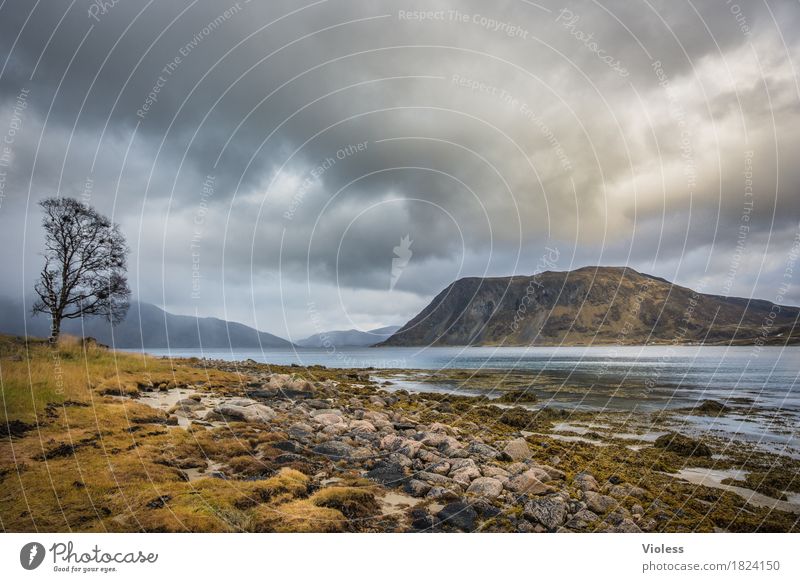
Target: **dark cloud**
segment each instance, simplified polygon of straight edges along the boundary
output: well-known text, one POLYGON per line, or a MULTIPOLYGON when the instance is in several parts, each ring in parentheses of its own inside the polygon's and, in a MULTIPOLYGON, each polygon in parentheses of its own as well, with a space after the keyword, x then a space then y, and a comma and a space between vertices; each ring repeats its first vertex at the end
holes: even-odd
POLYGON ((201 312, 253 323, 276 333, 299 335, 326 327, 403 323, 455 277, 533 272, 547 245, 558 248, 563 270, 587 264, 626 264, 686 284, 769 298, 778 284, 800 220, 799 176, 796 162, 800 97, 796 75, 798 8, 794 3, 644 2, 422 2, 229 2, 208 0, 149 3, 125 0, 91 19, 88 0, 53 8, 8 0, 0 11, 0 139, 17 123, 0 209, 3 278, 0 293, 17 297, 31 287, 38 265, 39 219, 34 202, 53 193, 83 197, 122 224, 132 247, 132 288, 139 297, 181 312, 201 312), (394 248, 408 234, 412 256, 390 292, 394 248), (192 298, 193 252, 200 258, 201 294, 192 298), (745 169, 753 175, 752 211, 745 190, 745 169), (22 90, 27 90, 23 112, 14 114, 22 90), (407 17, 424 10, 429 19, 407 17))

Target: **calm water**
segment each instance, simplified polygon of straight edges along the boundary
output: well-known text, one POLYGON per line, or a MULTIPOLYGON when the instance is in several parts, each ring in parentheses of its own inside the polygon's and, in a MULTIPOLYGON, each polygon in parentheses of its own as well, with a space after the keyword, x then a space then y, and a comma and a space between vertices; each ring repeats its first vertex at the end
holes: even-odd
POLYGON ((593 410, 648 411, 692 406, 705 399, 713 399, 738 407, 737 412, 718 417, 681 415, 679 430, 685 433, 722 435, 734 440, 744 440, 773 451, 800 457, 800 448, 796 434, 800 424, 800 347, 755 349, 748 347, 647 346, 643 347, 427 348, 361 348, 329 350, 323 349, 215 350, 185 349, 169 350, 149 349, 149 353, 160 356, 191 357, 231 360, 252 359, 259 362, 276 364, 323 365, 330 367, 375 368, 374 377, 392 380, 391 389, 460 393, 491 398, 500 394, 494 387, 502 387, 503 374, 493 375, 485 389, 468 388, 456 382, 419 382, 419 372, 397 375, 380 369, 438 370, 451 369, 510 371, 528 376, 537 397, 537 405, 593 410))
MULTIPOLYGON (((253 350, 150 349, 149 353, 160 356, 191 357, 231 360, 252 359, 259 362, 276 364, 323 365, 330 367, 389 368, 436 370, 449 368, 474 370, 487 369, 521 372, 530 374, 538 392, 551 393, 556 400, 580 398, 588 404, 600 404, 597 400, 605 395, 627 408, 626 400, 668 403, 678 406, 704 399, 726 400, 731 397, 757 400, 762 407, 800 409, 800 347, 754 349, 749 347, 719 347, 669 346, 615 347, 570 347, 500 348, 482 347, 460 348, 399 348, 281 349, 253 350)), ((450 384, 417 388, 434 389, 459 388, 450 384)))

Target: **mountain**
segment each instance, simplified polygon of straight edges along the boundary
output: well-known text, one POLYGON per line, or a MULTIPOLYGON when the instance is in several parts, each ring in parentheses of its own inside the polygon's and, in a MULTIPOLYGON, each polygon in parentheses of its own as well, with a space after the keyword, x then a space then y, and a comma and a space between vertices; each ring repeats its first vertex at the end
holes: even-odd
MULTIPOLYGON (((208 317, 204 318, 171 314, 150 303, 132 302, 126 319, 112 330, 111 325, 104 318, 97 317, 64 321, 62 331, 68 334, 93 337, 101 343, 120 348, 228 348, 291 347, 291 343, 274 335, 256 330, 243 324, 208 317)), ((21 303, 2 300, 0 304, 0 332, 25 336, 27 326, 27 335, 45 337, 49 336, 49 319, 41 314, 34 317, 24 311, 21 303)))
POLYGON ((640 345, 650 343, 771 344, 800 343, 800 308, 775 305, 769 301, 702 294, 629 268, 603 267, 587 267, 568 272, 546 272, 530 277, 521 276, 498 278, 463 278, 449 285, 421 312, 380 346, 461 345, 562 345, 615 344, 640 345))
POLYGON ((371 346, 387 339, 398 330, 401 326, 389 326, 367 331, 362 331, 354 329, 346 330, 337 330, 319 333, 295 342, 298 346, 310 348, 334 347, 366 347, 371 346))

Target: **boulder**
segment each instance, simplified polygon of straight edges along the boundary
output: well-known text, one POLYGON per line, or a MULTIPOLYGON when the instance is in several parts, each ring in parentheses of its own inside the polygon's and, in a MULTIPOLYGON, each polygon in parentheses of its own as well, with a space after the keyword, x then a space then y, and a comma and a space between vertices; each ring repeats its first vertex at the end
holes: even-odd
POLYGON ((612 497, 591 491, 586 491, 584 494, 584 499, 589 509, 597 513, 605 513, 618 506, 618 502, 612 497))
POLYGON ((437 501, 443 501, 458 500, 460 497, 456 492, 450 489, 440 486, 433 486, 430 490, 426 495, 426 498, 437 501))
POLYGON ((341 441, 332 440, 320 444, 311 449, 314 453, 322 455, 335 460, 350 458, 353 452, 353 447, 341 441))
POLYGON ((402 467, 398 464, 387 460, 380 460, 371 470, 366 473, 366 477, 384 485, 391 487, 398 487, 403 485, 407 480, 402 467))
POLYGON ((330 413, 314 416, 314 420, 318 423, 324 426, 344 425, 342 417, 336 414, 330 413))
POLYGON ((433 485, 451 486, 453 484, 453 480, 449 477, 434 473, 424 471, 420 471, 415 476, 416 478, 424 481, 433 485))
POLYGON ((376 432, 375 426, 370 422, 366 420, 355 420, 350 423, 350 428, 353 432, 362 433, 372 433, 376 432))
POLYGON ((435 515, 441 522, 443 526, 454 528, 460 531, 470 532, 476 529, 477 512, 471 506, 462 502, 450 502, 435 515))
POLYGON ((493 499, 497 498, 503 492, 503 484, 500 480, 490 477, 480 477, 473 480, 468 487, 466 492, 482 497, 493 499))
POLYGON ((476 441, 472 441, 467 447, 468 454, 473 457, 483 461, 495 460, 501 457, 500 451, 486 444, 476 441))
POLYGON ((482 474, 487 477, 494 477, 504 481, 510 477, 510 473, 502 468, 491 465, 482 465, 481 470, 482 474))
POLYGON ((620 533, 642 533, 642 530, 637 526, 635 522, 629 518, 625 518, 619 524, 612 528, 611 532, 620 533))
POLYGON ((473 480, 481 477, 481 474, 478 468, 474 466, 466 466, 455 471, 451 471, 449 475, 453 480, 465 486, 469 486, 473 480))
POLYGON ((562 500, 555 498, 543 498, 531 500, 524 505, 523 514, 525 518, 531 521, 539 523, 549 530, 554 530, 565 522, 567 515, 567 504, 562 500))
POLYGON ((571 529, 586 529, 593 523, 599 521, 599 516, 590 510, 585 508, 578 511, 567 521, 566 526, 571 529))
POLYGON ((405 485, 405 489, 407 493, 414 497, 423 497, 432 489, 431 485, 423 481, 416 479, 412 479, 405 485))
POLYGON ((236 399, 235 401, 227 402, 218 405, 213 411, 228 420, 235 420, 253 423, 267 423, 271 421, 275 418, 276 414, 274 410, 267 406, 256 402, 252 400, 236 399))
POLYGON ((532 453, 525 438, 517 438, 507 443, 503 450, 504 455, 511 461, 519 462, 532 458, 532 453))
POLYGON ((587 472, 580 472, 574 478, 573 482, 580 490, 585 491, 599 491, 599 485, 594 476, 587 472))
POLYGON ((518 494, 528 494, 537 495, 551 492, 554 489, 542 482, 536 475, 535 471, 530 470, 522 473, 511 478, 505 485, 507 489, 518 494))
POLYGON ((700 441, 691 438, 677 433, 668 433, 657 438, 654 443, 654 447, 666 450, 682 456, 689 456, 710 457, 712 453, 709 447, 700 441))
POLYGON ((626 483, 622 483, 624 484, 614 485, 610 489, 608 494, 619 499, 623 499, 628 497, 632 497, 643 501, 646 497, 646 491, 639 487, 626 483))

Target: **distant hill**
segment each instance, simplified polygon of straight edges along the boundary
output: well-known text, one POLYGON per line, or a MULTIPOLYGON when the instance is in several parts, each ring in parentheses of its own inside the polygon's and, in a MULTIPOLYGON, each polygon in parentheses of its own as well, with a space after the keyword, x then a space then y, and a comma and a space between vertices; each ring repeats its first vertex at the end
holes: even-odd
MULTIPOLYGON (((66 320, 62 326, 62 332, 69 334, 94 337, 101 343, 121 348, 225 348, 292 347, 290 342, 274 335, 256 330, 245 325, 216 318, 175 315, 167 312, 154 305, 147 303, 133 302, 125 320, 112 329, 109 323, 102 318, 94 317, 83 320, 66 320)), ((24 335, 27 322, 27 335, 45 337, 49 336, 49 319, 44 315, 32 316, 24 311, 21 302, 15 303, 0 299, 0 333, 24 335)))
POLYGON ((739 344, 767 343, 771 344, 800 343, 800 308, 774 305, 768 301, 702 294, 629 268, 601 267, 587 267, 568 272, 545 272, 534 277, 464 278, 449 285, 422 311, 380 346, 461 345, 559 345, 676 343, 739 344))
POLYGON ((381 342, 387 339, 401 327, 399 326, 389 326, 367 331, 362 331, 354 329, 323 332, 295 342, 296 345, 309 348, 317 348, 334 346, 337 347, 367 347, 381 342))

